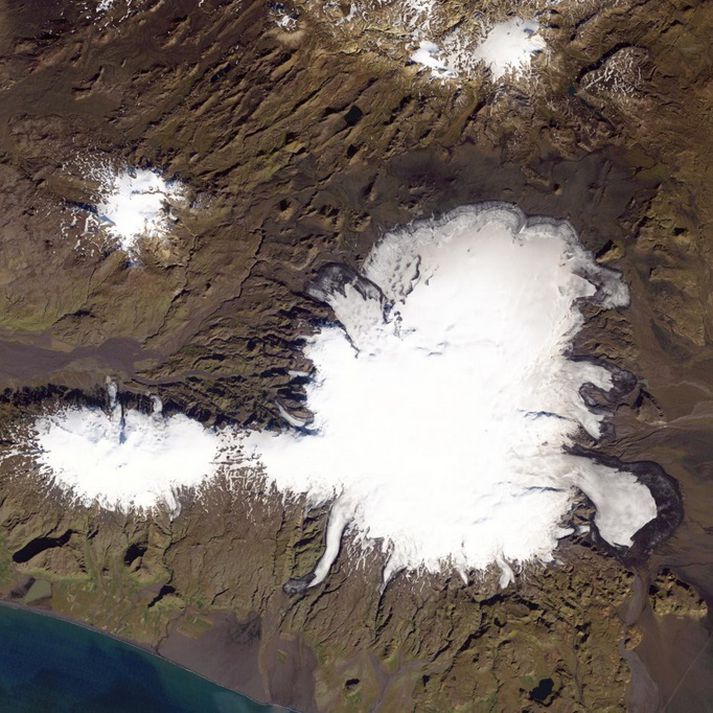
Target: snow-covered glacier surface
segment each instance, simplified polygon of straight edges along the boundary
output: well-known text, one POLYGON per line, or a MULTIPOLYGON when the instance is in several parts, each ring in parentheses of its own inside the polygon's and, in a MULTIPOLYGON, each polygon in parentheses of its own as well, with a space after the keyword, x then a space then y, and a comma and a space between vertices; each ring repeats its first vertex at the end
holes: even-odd
POLYGON ((610 371, 591 362, 568 360, 566 352, 583 321, 577 302, 595 299, 611 309, 626 305, 629 294, 619 274, 596 264, 567 223, 528 219, 512 205, 486 204, 458 209, 439 220, 423 221, 383 236, 358 272, 339 265, 324 268, 312 294, 332 307, 336 321, 324 327, 307 343, 306 356, 314 363, 315 375, 307 388, 308 405, 315 417, 306 427, 244 434, 243 449, 260 463, 269 480, 285 493, 306 493, 314 502, 333 500, 326 550, 312 583, 323 580, 338 553, 343 530, 349 526, 362 544, 382 546, 388 557, 385 580, 400 569, 436 571, 452 566, 466 577, 471 571, 499 567, 503 586, 522 563, 551 561, 558 540, 572 531, 567 521, 576 495, 584 491, 596 505, 599 532, 609 543, 628 546, 634 533, 657 515, 651 492, 632 475, 563 452, 582 429, 597 438, 604 416, 588 409, 578 391, 587 382, 606 391, 613 386, 610 371))

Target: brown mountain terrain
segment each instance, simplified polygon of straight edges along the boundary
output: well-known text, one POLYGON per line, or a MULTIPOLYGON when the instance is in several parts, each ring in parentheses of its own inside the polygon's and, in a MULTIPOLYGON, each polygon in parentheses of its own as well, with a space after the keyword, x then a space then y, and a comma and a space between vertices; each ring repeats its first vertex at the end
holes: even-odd
MULTIPOLYGON (((599 261, 621 270, 632 292, 631 306, 618 313, 591 307, 573 352, 612 363, 636 376, 635 385, 615 403, 607 438, 583 446, 624 463, 655 462, 679 484, 684 519, 669 539, 680 510, 673 504, 669 524, 629 556, 618 557, 587 534, 564 541, 554 566, 530 570, 505 591, 486 581, 398 576, 381 592, 379 555, 360 561, 346 549, 326 582, 300 596, 287 596, 283 584, 310 571, 321 553, 326 512, 283 501, 254 481, 217 479, 198 497, 186 492, 180 513, 124 514, 71 503, 23 461, 7 457, 0 466, 1 590, 5 597, 40 606, 141 643, 234 689, 303 711, 704 711, 713 710, 713 656, 708 609, 713 593, 713 64, 709 49, 713 4, 625 0, 609 3, 563 1, 541 16, 554 59, 535 61, 536 79, 494 86, 484 70, 460 82, 433 81, 382 44, 394 34, 376 2, 373 20, 336 26, 349 7, 210 0, 119 2, 103 17, 80 1, 0 1, 0 368, 2 449, 7 454, 31 417, 56 402, 101 402, 107 375, 119 381, 123 402, 146 407, 149 393, 159 393, 168 412, 180 410, 207 422, 280 426, 275 399, 299 409, 303 390, 289 371, 304 367, 299 341, 329 315, 305 291, 320 266, 335 261, 356 266, 385 229, 462 205, 490 200, 513 201, 529 214, 568 219, 599 261), (139 267, 99 241, 87 241, 72 211, 92 203, 97 187, 85 168, 93 160, 157 168, 187 184, 190 201, 179 211, 169 244, 145 244, 139 267), (288 28, 274 22, 285 11, 295 20, 288 28)), ((462 22, 463 3, 445 3, 444 21, 462 22)), ((576 516, 588 522, 592 508, 583 501, 576 516)))

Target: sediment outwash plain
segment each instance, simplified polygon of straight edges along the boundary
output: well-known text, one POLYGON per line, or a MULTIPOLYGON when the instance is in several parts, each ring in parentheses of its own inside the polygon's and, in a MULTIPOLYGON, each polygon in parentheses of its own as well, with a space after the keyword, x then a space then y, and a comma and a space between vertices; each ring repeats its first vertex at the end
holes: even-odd
MULTIPOLYGON (((300 341, 329 317, 329 309, 309 297, 306 287, 327 262, 358 266, 380 235, 396 226, 483 200, 514 202, 526 213, 568 220, 601 264, 621 271, 631 293, 631 306, 616 312, 588 305, 573 354, 614 364, 637 377, 616 405, 605 439, 582 446, 625 463, 653 461, 678 482, 683 504, 683 522, 651 552, 623 558, 585 532, 559 543, 557 564, 529 570, 504 591, 494 581, 463 583, 459 576, 397 577, 381 591, 382 558, 374 553, 356 562, 346 550, 324 582, 299 596, 285 594, 284 583, 310 573, 322 552, 327 512, 264 494, 255 481, 217 479, 197 498, 186 492, 176 513, 128 514, 72 503, 27 464, 8 457, 0 467, 0 593, 141 642, 233 689, 307 713, 361 711, 707 711, 713 698, 713 653, 707 604, 713 595, 713 198, 713 65, 709 51, 713 14, 710 3, 634 1, 507 4, 443 2, 432 25, 435 43, 480 11, 502 21, 509 11, 530 19, 536 9, 548 50, 532 60, 532 74, 494 83, 482 66, 457 77, 435 78, 409 60, 409 28, 393 24, 392 3, 363 3, 355 20, 348 7, 308 2, 116 1, 100 13, 91 2, 7 1, 0 5, 0 442, 6 455, 29 420, 56 404, 104 404, 107 375, 118 381, 121 402, 151 411, 150 394, 160 396, 166 413, 182 412, 206 422, 258 427, 283 424, 276 404, 300 408, 300 341), (97 202, 97 183, 86 166, 156 167, 183 187, 166 240, 146 239, 138 264, 75 218, 97 202)), ((589 523, 592 507, 583 500, 576 517, 589 523)))

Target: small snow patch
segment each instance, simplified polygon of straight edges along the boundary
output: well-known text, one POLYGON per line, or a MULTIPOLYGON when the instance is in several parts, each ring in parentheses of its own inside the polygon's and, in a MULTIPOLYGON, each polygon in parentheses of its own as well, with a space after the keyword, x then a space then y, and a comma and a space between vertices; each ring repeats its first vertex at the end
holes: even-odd
POLYGON ((452 78, 456 76, 456 72, 444 62, 440 56, 441 52, 440 48, 434 43, 429 41, 421 41, 418 49, 410 57, 411 61, 431 70, 433 76, 440 78, 452 78))
POLYGON ((288 14, 281 14, 276 18, 275 22, 277 26, 285 30, 290 31, 296 28, 297 22, 296 18, 293 17, 288 14))
POLYGON ((624 109, 628 108, 636 110, 646 98, 644 90, 643 68, 647 61, 647 54, 644 49, 633 47, 626 47, 612 54, 607 61, 582 77, 581 86, 587 92, 609 103, 613 103, 624 109))
MULTIPOLYGON (((117 171, 103 165, 86 168, 86 176, 97 183, 96 198, 93 203, 75 208, 73 212, 73 225, 77 225, 80 215, 84 217, 83 236, 90 240, 98 234, 107 241, 133 258, 138 258, 140 242, 145 239, 165 241, 177 219, 172 208, 186 204, 185 187, 178 181, 166 180, 157 170, 124 168, 117 171)), ((81 238, 76 247, 84 247, 81 238)))
POLYGON ((171 224, 171 203, 182 199, 182 187, 175 182, 166 181, 157 172, 145 169, 136 170, 128 169, 119 172, 113 179, 108 190, 97 205, 97 215, 109 234, 115 238, 122 249, 131 253, 140 237, 164 237, 171 224))
POLYGON ((270 3, 270 12, 276 25, 280 28, 288 32, 293 31, 297 26, 299 15, 295 10, 290 10, 283 2, 270 3))
MULTIPOLYGON (((113 19, 121 21, 130 15, 133 9, 132 6, 134 0, 127 0, 117 3, 116 0, 99 0, 94 6, 93 11, 96 18, 105 18, 113 15, 113 19)), ((92 11, 91 2, 84 2, 84 7, 88 13, 87 18, 92 19, 91 15, 92 11)))
POLYGON ((532 57, 546 48, 544 40, 538 33, 539 25, 535 20, 513 19, 495 24, 475 50, 474 56, 485 63, 490 69, 494 79, 499 79, 511 71, 516 75, 523 73, 529 68, 532 57))

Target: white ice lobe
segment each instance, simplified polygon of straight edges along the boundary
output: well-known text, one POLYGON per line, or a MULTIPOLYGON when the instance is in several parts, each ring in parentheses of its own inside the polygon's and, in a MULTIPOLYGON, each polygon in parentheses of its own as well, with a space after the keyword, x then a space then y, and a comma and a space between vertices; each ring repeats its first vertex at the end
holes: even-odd
POLYGON ((612 308, 626 304, 628 294, 619 274, 597 265, 567 224, 526 219, 515 207, 500 204, 469 207, 387 234, 370 253, 360 273, 326 273, 316 295, 330 304, 339 323, 324 327, 307 345, 305 355, 315 364, 317 377, 307 386, 308 405, 315 415, 308 432, 253 433, 244 437, 244 446, 260 460, 269 480, 286 493, 305 493, 315 502, 336 498, 328 530, 327 547, 312 584, 322 581, 337 555, 342 531, 348 525, 363 544, 380 543, 388 557, 385 579, 399 569, 438 571, 448 565, 463 573, 497 567, 504 586, 512 577, 512 568, 531 561, 549 562, 559 539, 572 531, 566 519, 579 490, 587 494, 598 508, 596 522, 603 537, 613 544, 630 545, 633 534, 657 515, 652 494, 628 472, 620 472, 563 452, 582 428, 597 438, 603 417, 588 410, 578 391, 587 381, 607 391, 613 383, 607 370, 592 363, 568 360, 565 353, 583 322, 576 301, 593 298, 612 308))
POLYGON ((220 443, 218 433, 183 415, 163 416, 159 398, 153 398, 153 414, 146 414, 134 409, 123 409, 116 401, 116 385, 109 384, 110 409, 106 411, 97 407, 69 407, 39 418, 35 423, 33 443, 40 468, 59 485, 85 503, 97 501, 108 508, 126 510, 133 507, 148 508, 163 504, 172 512, 177 508, 175 494, 179 489, 196 487, 215 472, 220 443))

